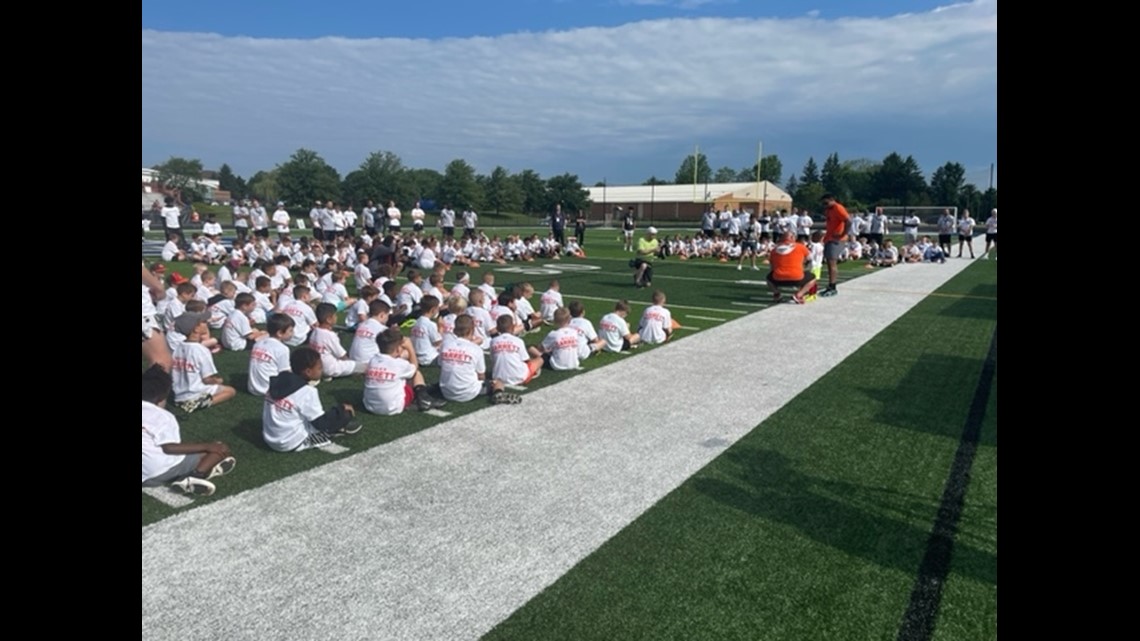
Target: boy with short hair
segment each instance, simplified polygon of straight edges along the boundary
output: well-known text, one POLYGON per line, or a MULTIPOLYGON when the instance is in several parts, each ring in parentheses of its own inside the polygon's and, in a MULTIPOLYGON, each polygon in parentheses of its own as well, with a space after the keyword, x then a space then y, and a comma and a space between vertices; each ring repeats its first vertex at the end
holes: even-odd
POLYGON ((566 307, 557 309, 554 315, 554 321, 555 328, 544 339, 542 344, 544 364, 548 368, 554 370, 575 370, 580 368, 580 344, 582 340, 576 330, 570 326, 571 313, 566 307))
POLYGON ((354 337, 349 349, 349 357, 355 362, 367 364, 373 356, 380 352, 376 341, 378 336, 387 329, 390 310, 389 304, 378 299, 369 303, 369 316, 367 320, 359 324, 354 333, 354 337))
POLYGON ((223 379, 218 373, 210 351, 202 345, 203 338, 208 337, 209 333, 206 321, 208 314, 184 314, 175 322, 175 329, 185 335, 185 339, 174 352, 171 373, 175 403, 183 412, 190 413, 232 399, 236 393, 234 388, 223 384, 223 379))
POLYGON ((271 379, 282 372, 290 370, 290 352, 285 342, 293 337, 295 323, 288 315, 277 313, 269 316, 267 320, 267 335, 257 341, 251 350, 247 388, 250 393, 257 396, 264 396, 268 391, 271 379))
POLYGON ((419 366, 431 366, 438 365, 439 349, 442 343, 442 336, 439 330, 437 318, 438 314, 439 301, 435 296, 426 295, 421 299, 420 306, 421 314, 416 320, 411 330, 411 339, 419 366))
POLYGON ((255 342, 266 336, 266 332, 254 329, 251 324, 249 317, 255 306, 255 300, 251 294, 238 294, 233 301, 235 309, 229 315, 222 327, 222 343, 225 348, 232 351, 240 351, 251 350, 255 342))
POLYGON ((326 411, 322 409, 318 392, 314 384, 322 379, 323 372, 321 355, 311 348, 301 347, 290 354, 290 370, 272 377, 265 399, 262 418, 264 442, 272 449, 279 452, 293 452, 328 446, 331 442, 331 437, 359 432, 363 425, 355 419, 355 413, 351 404, 333 405, 326 411))
POLYGON ((601 351, 606 343, 605 339, 600 338, 591 322, 585 316, 585 310, 582 301, 575 300, 571 302, 568 308, 571 316, 569 326, 577 331, 582 340, 579 351, 579 358, 584 360, 601 351))
POLYGON ((337 377, 344 377, 365 372, 366 364, 356 362, 348 358, 348 354, 333 329, 336 318, 337 310, 335 306, 329 303, 319 303, 315 313, 318 323, 310 332, 309 346, 318 352, 321 356, 325 380, 330 380, 337 377))
POLYGON ((428 392, 423 376, 419 369, 416 356, 407 339, 395 328, 389 328, 375 338, 380 352, 371 358, 365 371, 364 408, 374 414, 389 416, 400 414, 407 408, 415 405, 421 412, 446 406, 446 401, 432 397, 428 392))
POLYGON ((520 396, 503 391, 503 382, 497 380, 485 381, 486 365, 482 349, 474 341, 475 324, 471 316, 466 315, 456 318, 455 329, 456 341, 450 342, 440 353, 440 386, 443 397, 449 401, 464 402, 473 400, 485 391, 489 392, 492 404, 516 404, 522 401, 520 396))
POLYGON ((318 320, 309 302, 311 298, 311 292, 309 286, 299 285, 293 288, 294 300, 290 301, 281 311, 291 317, 295 323, 293 335, 285 344, 291 347, 299 346, 307 342, 312 328, 318 324, 318 320))
POLYGON ((212 495, 217 489, 209 479, 229 473, 237 463, 229 448, 224 442, 200 443, 181 443, 180 427, 174 415, 165 408, 172 386, 172 377, 157 364, 142 374, 142 487, 154 487, 169 484, 188 494, 204 496, 212 495))
POLYGON ((674 328, 674 323, 670 311, 665 307, 666 299, 665 293, 661 290, 656 290, 652 297, 653 304, 644 311, 639 324, 639 333, 641 342, 648 344, 657 344, 665 342, 671 338, 674 328))
POLYGON ((557 280, 552 280, 547 291, 542 295, 540 303, 540 314, 543 322, 548 324, 553 322, 554 313, 559 308, 563 306, 563 298, 560 292, 560 282, 557 280))
POLYGON ((379 290, 370 285, 364 285, 359 291, 360 297, 348 311, 345 317, 345 326, 350 329, 354 329, 361 323, 365 322, 370 316, 369 312, 370 304, 379 297, 379 290))
POLYGON ((639 334, 631 332, 626 319, 630 310, 628 302, 620 299, 616 303, 613 311, 602 318, 599 325, 601 329, 600 338, 605 342, 604 349, 611 352, 629 351, 638 347, 640 342, 639 334))
POLYGON ((494 379, 500 380, 506 385, 525 385, 540 374, 544 362, 541 352, 535 347, 527 348, 522 339, 512 334, 513 318, 503 315, 497 321, 499 333, 492 341, 491 349, 492 357, 492 375, 494 379))
POLYGON ((211 316, 208 324, 211 329, 221 329, 232 312, 235 308, 235 298, 237 294, 237 289, 235 284, 231 281, 221 282, 218 294, 214 295, 206 302, 211 316))

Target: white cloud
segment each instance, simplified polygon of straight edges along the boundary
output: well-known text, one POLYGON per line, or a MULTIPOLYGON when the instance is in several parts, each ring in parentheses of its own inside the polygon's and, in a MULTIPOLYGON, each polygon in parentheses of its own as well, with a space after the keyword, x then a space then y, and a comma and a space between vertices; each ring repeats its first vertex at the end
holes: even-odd
POLYGON ((806 15, 812 18, 816 18, 820 16, 821 14, 820 10, 816 9, 811 9, 813 10, 808 11, 806 15))
POLYGON ((396 150, 409 165, 441 167, 450 159, 463 156, 483 172, 500 163, 515 169, 678 141, 684 146, 705 138, 811 122, 853 121, 886 115, 955 118, 967 110, 991 118, 996 114, 996 1, 982 1, 885 19, 674 19, 639 22, 616 27, 441 40, 324 38, 312 40, 263 39, 149 31, 142 32, 143 162, 159 162, 167 156, 147 158, 149 148, 193 150, 208 165, 257 156, 257 168, 268 168, 302 145, 319 151, 344 174, 373 150, 396 150))

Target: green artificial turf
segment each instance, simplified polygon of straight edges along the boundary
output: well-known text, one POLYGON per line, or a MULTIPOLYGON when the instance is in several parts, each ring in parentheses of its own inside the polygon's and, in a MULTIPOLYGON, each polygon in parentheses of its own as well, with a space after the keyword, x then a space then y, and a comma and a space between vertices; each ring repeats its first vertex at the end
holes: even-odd
MULTIPOLYGON (((487 641, 612 639, 752 641, 769 639, 852 640, 897 638, 996 324, 996 262, 977 262, 910 311, 486 635, 487 641)), ((996 639, 996 371, 935 630, 939 639, 996 639)))
MULTIPOLYGON (((409 411, 394 418, 369 415, 362 407, 363 378, 359 375, 320 384, 322 403, 351 403, 366 427, 359 433, 336 441, 351 450, 337 456, 321 450, 279 454, 268 449, 261 440, 261 417, 263 401, 246 392, 248 353, 223 351, 213 357, 224 382, 237 388, 237 398, 186 416, 167 405, 179 417, 183 442, 223 441, 230 445, 238 463, 233 473, 216 481, 217 491, 212 497, 195 499, 192 505, 176 508, 142 494, 142 525, 209 503, 401 437, 488 405, 484 399, 464 404, 449 403, 444 410, 452 416, 440 417, 409 411)), ((585 305, 586 315, 595 325, 613 309, 613 301, 623 297, 632 304, 628 320, 634 330, 643 311, 650 303, 652 289, 635 289, 628 263, 633 254, 622 251, 618 230, 591 230, 586 238, 587 259, 565 258, 559 261, 539 260, 531 263, 485 264, 472 271, 471 287, 479 285, 484 272, 495 271, 497 292, 512 283, 530 281, 537 291, 530 303, 536 308, 551 279, 558 278, 566 305, 577 298, 585 305), (588 265, 598 269, 581 270, 588 265)), ((734 264, 705 259, 683 261, 671 258, 656 261, 653 289, 665 290, 675 319, 684 327, 676 332, 676 340, 770 306, 772 300, 763 282, 768 268, 736 270, 734 264)), ((583 362, 584 372, 655 348, 644 347, 628 356, 604 353, 583 362)), ((528 390, 566 380, 578 372, 545 372, 528 386, 528 390)), ((860 263, 841 264, 841 281, 867 273, 860 263)), ((168 269, 188 276, 193 272, 189 263, 168 263, 168 269)), ((524 337, 528 345, 540 343, 550 327, 524 337)), ((428 384, 438 381, 438 367, 423 369, 428 384)), ((346 350, 351 345, 352 334, 340 334, 346 350)), ((446 285, 453 285, 456 267, 448 275, 446 285)), ((353 280, 350 276, 345 283, 353 294, 353 280)), ((527 412, 526 395, 518 410, 527 412)))

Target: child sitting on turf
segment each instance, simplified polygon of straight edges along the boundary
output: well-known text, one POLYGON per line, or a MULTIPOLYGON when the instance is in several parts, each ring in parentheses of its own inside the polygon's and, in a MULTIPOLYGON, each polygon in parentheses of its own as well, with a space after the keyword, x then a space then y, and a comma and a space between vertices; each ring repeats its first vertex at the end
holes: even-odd
POLYGON ((172 377, 157 364, 142 374, 142 487, 156 487, 168 484, 189 494, 205 496, 212 495, 217 489, 209 479, 227 474, 234 468, 236 461, 227 445, 221 442, 203 443, 181 443, 180 428, 175 416, 165 409, 172 386, 172 377))
POLYGON ((236 285, 232 281, 227 281, 220 284, 219 293, 213 296, 207 301, 207 308, 211 315, 208 325, 212 329, 221 329, 232 311, 235 309, 235 297, 237 293, 236 285))
POLYGON ((552 280, 547 291, 542 295, 540 303, 540 312, 543 322, 548 324, 553 322, 553 317, 554 313, 558 308, 563 306, 563 298, 560 292, 560 284, 558 280, 552 280))
POLYGON ((639 334, 631 332, 627 320, 630 305, 624 300, 620 300, 615 304, 614 311, 602 318, 599 325, 601 329, 600 337, 605 343, 604 350, 612 352, 628 351, 639 346, 640 340, 639 334))
POLYGON ((339 337, 333 330, 336 319, 337 310, 334 305, 327 303, 317 304, 315 315, 317 320, 317 325, 311 329, 308 345, 318 352, 321 356, 325 380, 330 380, 337 377, 344 377, 365 372, 366 364, 356 362, 348 358, 348 354, 341 343, 339 337))
POLYGON ((463 315, 456 318, 455 329, 456 340, 445 346, 440 355, 440 385, 442 396, 449 401, 464 402, 473 400, 485 392, 489 393, 492 404, 516 404, 522 401, 520 396, 503 391, 503 383, 498 380, 486 381, 486 365, 482 349, 474 340, 475 325, 471 316, 463 315))
POLYGON ((308 341, 310 332, 313 326, 317 325, 318 320, 310 303, 311 293, 309 287, 302 285, 293 287, 293 299, 281 311, 291 317, 295 324, 293 337, 286 341, 287 346, 294 347, 304 344, 308 341))
POLYGON ((544 364, 548 368, 554 370, 575 370, 580 368, 580 348, 585 339, 579 336, 578 332, 570 326, 571 314, 567 308, 563 307, 555 311, 554 318, 554 328, 544 339, 542 344, 544 364))
POLYGON ((271 378, 263 409, 263 439, 270 448, 279 452, 293 452, 328 446, 332 442, 329 437, 360 432, 362 425, 355 418, 355 412, 351 404, 333 405, 326 411, 322 409, 318 392, 314 384, 323 377, 322 356, 309 347, 301 347, 290 353, 290 371, 286 371, 271 378))
POLYGON ((380 352, 376 341, 378 336, 388 328, 388 322, 390 311, 389 305, 384 301, 377 299, 369 303, 369 318, 358 325, 354 333, 354 337, 349 349, 349 356, 354 362, 367 364, 373 356, 380 352))
POLYGON ((670 339, 675 328, 671 313, 665 306, 666 297, 663 291, 657 289, 652 296, 653 304, 644 311, 639 324, 639 333, 641 342, 648 344, 656 344, 663 343, 670 339))
POLYGON ((329 285, 322 294, 322 302, 334 305, 337 312, 343 311, 356 302, 356 298, 349 296, 345 284, 345 272, 338 268, 331 273, 331 280, 329 285))
POLYGON ((491 315, 488 306, 484 305, 485 292, 481 289, 473 289, 469 295, 469 303, 466 310, 466 314, 473 319, 475 332, 473 340, 484 350, 489 350, 492 338, 497 332, 495 321, 491 315))
POLYGON ((414 350, 409 341, 395 328, 388 328, 375 338, 379 352, 369 360, 365 373, 364 408, 374 414, 389 416, 400 414, 413 404, 421 411, 444 407, 447 401, 432 397, 427 390, 423 376, 419 369, 414 350))
POLYGON ((232 351, 238 351, 251 350, 256 341, 266 336, 266 332, 254 329, 251 324, 249 317, 255 306, 255 300, 251 294, 238 294, 233 302, 235 308, 224 322, 222 329, 222 343, 225 348, 232 351))
POLYGON ((295 323, 288 315, 279 313, 270 315, 267 321, 267 335, 256 342, 251 350, 247 390, 255 396, 263 396, 267 393, 271 378, 290 369, 290 352, 285 343, 293 337, 295 323))
POLYGON ((419 366, 426 367, 438 365, 439 349, 442 343, 442 338, 437 321, 439 301, 435 296, 425 294, 420 303, 420 315, 411 329, 411 340, 419 366))
MULTIPOLYGON (((201 317, 208 320, 210 315, 204 303, 196 299, 187 302, 182 316, 201 317)), ((186 336, 178 327, 178 319, 175 319, 174 325, 166 335, 168 346, 172 352, 185 340, 186 336)), ((208 334, 200 341, 213 355, 222 351, 218 340, 208 334)))
POLYGON ((527 348, 522 339, 512 334, 513 319, 505 315, 497 319, 499 333, 492 341, 491 347, 492 359, 492 378, 502 381, 506 385, 525 385, 539 375, 544 362, 541 351, 534 347, 527 348))
POLYGON ((371 302, 377 299, 379 292, 376 288, 370 285, 364 285, 359 291, 360 297, 347 312, 345 316, 345 326, 350 330, 354 329, 361 323, 366 321, 370 317, 369 310, 371 302))
POLYGON ((586 318, 584 304, 576 300, 571 302, 568 307, 571 317, 569 326, 577 331, 582 340, 579 347, 579 359, 584 360, 601 351, 605 345, 606 341, 599 337, 591 321, 586 318))
POLYGON ((183 314, 175 323, 175 329, 185 335, 185 340, 173 351, 173 362, 171 370, 174 399, 178 407, 187 413, 215 405, 233 398, 236 393, 234 388, 223 384, 223 379, 218 373, 210 352, 201 342, 210 335, 207 325, 208 312, 183 314))

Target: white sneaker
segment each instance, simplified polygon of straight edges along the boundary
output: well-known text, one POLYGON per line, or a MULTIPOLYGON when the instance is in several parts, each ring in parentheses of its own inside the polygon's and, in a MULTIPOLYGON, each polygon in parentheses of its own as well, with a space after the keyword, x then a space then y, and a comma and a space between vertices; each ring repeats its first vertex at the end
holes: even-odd
POLYGON ((214 494, 216 490, 214 484, 204 479, 188 476, 172 484, 172 486, 177 488, 187 494, 198 496, 209 496, 214 494))
POLYGON ((742 266, 740 265, 738 265, 737 268, 738 271, 740 271, 742 270, 742 266))
POLYGON ((232 471, 236 464, 236 459, 232 456, 224 459, 214 466, 207 477, 209 479, 225 475, 232 471))

